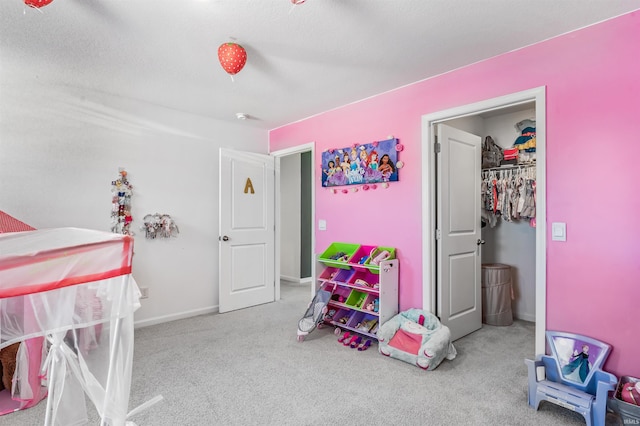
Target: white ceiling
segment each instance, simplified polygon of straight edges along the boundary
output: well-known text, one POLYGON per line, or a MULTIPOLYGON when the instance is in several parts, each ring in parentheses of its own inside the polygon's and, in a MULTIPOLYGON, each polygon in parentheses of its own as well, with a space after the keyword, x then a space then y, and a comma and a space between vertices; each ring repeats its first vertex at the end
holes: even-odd
POLYGON ((0 88, 6 91, 19 85, 26 97, 30 81, 64 86, 87 97, 117 96, 226 121, 235 121, 238 111, 250 115, 245 125, 271 129, 353 102, 626 13, 640 8, 640 0, 310 0, 295 6, 289 0, 56 0, 39 10, 25 7, 22 0, 0 0, 0 88), (248 58, 245 68, 232 79, 220 66, 217 56, 218 45, 234 40, 246 49, 248 58))

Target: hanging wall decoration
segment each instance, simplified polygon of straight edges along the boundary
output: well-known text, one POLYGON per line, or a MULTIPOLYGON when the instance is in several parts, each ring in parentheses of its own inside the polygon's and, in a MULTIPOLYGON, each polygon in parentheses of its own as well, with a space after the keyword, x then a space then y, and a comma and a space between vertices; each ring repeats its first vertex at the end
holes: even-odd
POLYGON ((240 45, 236 43, 228 42, 219 46, 218 51, 218 58, 221 65, 224 70, 233 77, 236 74, 242 70, 245 65, 247 58, 246 50, 240 45))
MULTIPOLYGON (((330 149, 322 153, 322 186, 329 187, 352 185, 361 185, 364 191, 377 188, 376 183, 381 183, 384 188, 388 187, 388 182, 398 181, 398 170, 404 164, 398 160, 398 154, 403 148, 396 138, 390 137, 389 139, 359 145, 355 144, 349 147, 337 149, 330 149)), ((342 193, 349 192, 343 188, 342 193)))
POLYGON ((135 235, 130 229, 130 225, 132 221, 131 210, 132 185, 127 181, 127 173, 123 168, 119 168, 119 178, 111 182, 112 201, 111 224, 111 232, 128 235, 135 235))
POLYGON ((158 213, 154 214, 147 214, 144 218, 144 226, 141 227, 141 230, 145 231, 145 236, 147 239, 166 238, 175 237, 179 232, 178 228, 171 216, 167 214, 161 214, 158 213))
POLYGON ((24 0, 25 5, 29 6, 30 7, 38 9, 47 5, 51 3, 54 0, 24 0))

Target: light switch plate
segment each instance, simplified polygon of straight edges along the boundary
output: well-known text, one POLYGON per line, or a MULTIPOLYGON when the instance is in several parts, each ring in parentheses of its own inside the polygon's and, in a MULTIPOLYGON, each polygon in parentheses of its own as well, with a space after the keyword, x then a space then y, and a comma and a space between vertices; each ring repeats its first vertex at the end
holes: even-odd
POLYGON ((318 222, 318 228, 321 232, 322 231, 326 230, 326 220, 320 219, 318 222))
POLYGON ((552 224, 552 240, 555 241, 566 241, 566 223, 563 223, 555 222, 553 223, 552 224))

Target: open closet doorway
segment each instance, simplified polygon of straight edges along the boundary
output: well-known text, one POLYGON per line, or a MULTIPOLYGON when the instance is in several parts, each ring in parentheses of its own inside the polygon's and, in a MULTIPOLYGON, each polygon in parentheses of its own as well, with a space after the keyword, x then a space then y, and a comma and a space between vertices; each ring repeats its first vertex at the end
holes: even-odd
POLYGON ((314 219, 315 192, 313 167, 314 151, 314 142, 269 153, 276 158, 276 209, 276 300, 280 299, 280 286, 282 281, 308 286, 313 294, 312 282, 314 282, 315 262, 313 251, 315 246, 314 219))
MULTIPOLYGON (((460 284, 447 276, 445 267, 450 263, 450 259, 443 257, 441 251, 443 240, 451 236, 451 229, 438 229, 440 222, 438 214, 442 207, 443 183, 446 179, 438 171, 448 170, 447 164, 440 164, 440 149, 447 151, 436 143, 448 143, 436 139, 440 127, 458 129, 462 132, 481 137, 492 136, 501 147, 512 146, 517 136, 513 133, 517 124, 527 119, 535 121, 537 135, 534 170, 529 171, 535 181, 535 222, 520 220, 516 227, 509 223, 498 231, 488 227, 482 228, 482 238, 477 240, 478 246, 471 246, 465 250, 470 254, 481 250, 481 263, 517 263, 513 269, 515 299, 512 306, 515 318, 535 322, 535 354, 544 353, 545 345, 544 341, 546 302, 546 229, 545 134, 545 88, 541 87, 534 89, 423 116, 423 164, 429 165, 423 170, 423 269, 425 278, 423 288, 423 308, 435 312, 439 317, 444 309, 450 317, 441 319, 445 324, 451 319, 452 333, 456 339, 481 327, 480 321, 475 328, 456 329, 456 318, 475 312, 474 318, 481 318, 478 311, 482 309, 482 300, 478 300, 480 280, 478 275, 471 286, 468 279, 464 282, 467 288, 460 289, 460 284), (516 250, 532 250, 523 257, 517 256, 516 250), (502 247, 507 240, 511 247, 502 247), (480 246, 482 239, 487 243, 480 246)), ((477 233, 481 227, 481 218, 477 217, 471 232, 477 233)), ((475 275, 481 273, 477 263, 475 275)), ((520 167, 514 167, 514 173, 519 172, 520 167)))

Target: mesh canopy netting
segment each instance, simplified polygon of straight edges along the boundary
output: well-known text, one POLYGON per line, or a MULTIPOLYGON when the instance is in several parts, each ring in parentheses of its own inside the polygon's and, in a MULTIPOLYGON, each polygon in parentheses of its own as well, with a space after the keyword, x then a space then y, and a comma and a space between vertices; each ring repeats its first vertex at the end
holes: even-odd
POLYGON ((94 405, 103 425, 123 425, 127 423, 133 349, 133 314, 139 307, 139 290, 131 274, 133 239, 129 236, 76 228, 57 228, 0 234, 0 350, 21 341, 42 342, 40 346, 20 345, 11 393, 12 400, 25 401, 41 393, 48 391, 45 424, 83 424, 87 422, 87 399, 94 405), (42 388, 32 380, 34 368, 38 368, 46 386, 42 388), (34 351, 42 351, 42 362, 35 367, 29 360, 34 351))

